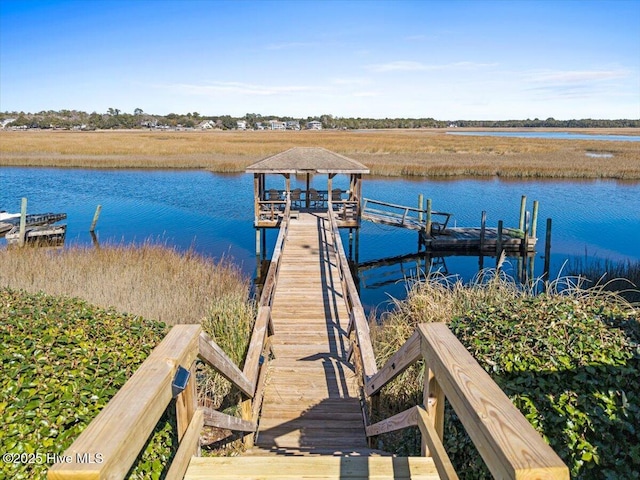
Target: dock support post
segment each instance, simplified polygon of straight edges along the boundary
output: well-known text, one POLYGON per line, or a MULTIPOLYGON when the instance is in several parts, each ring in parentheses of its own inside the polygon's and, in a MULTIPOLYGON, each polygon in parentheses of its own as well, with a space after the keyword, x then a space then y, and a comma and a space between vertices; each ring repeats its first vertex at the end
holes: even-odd
POLYGON ((354 237, 353 230, 351 227, 349 230, 348 244, 349 254, 349 259, 353 260, 353 239, 354 237))
POLYGON ((524 233, 521 248, 521 254, 526 257, 528 250, 529 228, 529 222, 530 212, 527 211, 525 214, 524 233))
POLYGON ((500 258, 502 254, 502 245, 503 225, 503 221, 499 219, 497 228, 496 251, 496 269, 499 270, 500 266, 500 258))
POLYGON ((544 264, 543 275, 545 278, 545 282, 549 282, 550 259, 551 241, 552 223, 552 219, 548 218, 546 222, 546 232, 545 245, 544 264))
POLYGON ((480 252, 482 253, 483 250, 485 245, 486 227, 486 211, 482 211, 481 218, 480 240, 480 252))
POLYGON ((533 203, 533 209, 531 225, 530 231, 530 235, 532 238, 536 238, 537 234, 537 227, 538 213, 539 203, 536 199, 533 203))
POLYGON ((426 238, 430 238, 431 236, 432 218, 432 201, 431 199, 427 199, 426 216, 426 221, 425 230, 426 238))
POLYGON ((519 229, 520 231, 524 231, 525 225, 524 227, 525 221, 526 197, 524 194, 521 198, 520 214, 519 219, 519 229))
POLYGON ((92 233, 94 232, 101 212, 101 205, 99 204, 96 209, 89 231, 92 233))
POLYGON ((421 222, 423 221, 423 217, 424 199, 423 194, 419 194, 418 197, 418 211, 419 209, 418 216, 418 221, 421 222))
POLYGON ((256 257, 260 259, 261 251, 261 230, 260 228, 256 228, 256 257))
POLYGON ((26 228, 26 222, 27 202, 27 198, 23 196, 21 203, 21 212, 19 228, 19 245, 20 247, 24 246, 25 242, 26 228))

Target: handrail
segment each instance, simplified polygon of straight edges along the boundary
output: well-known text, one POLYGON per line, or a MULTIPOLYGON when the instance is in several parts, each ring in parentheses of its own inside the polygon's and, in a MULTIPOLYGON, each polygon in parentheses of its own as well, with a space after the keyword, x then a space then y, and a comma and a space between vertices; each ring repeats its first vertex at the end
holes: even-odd
POLYGON ((186 389, 176 397, 179 447, 167 472, 167 479, 183 479, 191 457, 199 452, 201 432, 204 424, 251 434, 256 431, 255 411, 259 411, 261 399, 259 382, 265 379, 266 364, 253 359, 255 349, 261 354, 268 348, 267 325, 264 318, 270 319, 269 310, 267 306, 256 322, 244 372, 240 370, 222 350, 202 329, 200 325, 175 325, 132 376, 70 446, 47 473, 48 480, 65 480, 99 478, 121 479, 126 476, 173 397, 172 383, 179 366, 190 370, 191 374, 186 389), (198 406, 195 375, 195 359, 200 359, 217 371, 249 398, 249 413, 241 418, 233 417, 207 407, 198 406))
POLYGON ((365 391, 370 395, 377 393, 402 371, 420 359, 425 360, 425 377, 424 406, 413 407, 390 418, 366 427, 367 435, 373 436, 411 426, 418 426, 423 436, 423 455, 432 456, 441 478, 457 478, 442 444, 444 415, 444 399, 447 398, 495 478, 538 478, 569 479, 568 468, 551 448, 534 429, 498 386, 443 323, 419 324, 416 331, 386 363, 377 374, 365 380, 365 391))
POLYGON ((406 223, 407 219, 426 224, 428 220, 428 215, 434 216, 435 215, 444 217, 443 221, 438 223, 441 231, 445 231, 450 219, 453 214, 446 212, 434 211, 428 212, 427 210, 380 201, 367 198, 363 198, 363 213, 367 213, 375 215, 380 215, 400 219, 402 224, 406 223), (369 204, 379 205, 385 207, 394 208, 402 211, 402 213, 390 211, 371 208, 368 208, 369 204), (409 215, 409 212, 413 212, 418 214, 418 217, 409 215), (421 221, 419 215, 425 215, 421 221))
MULTIPOLYGON (((135 461, 172 398, 171 384, 178 366, 190 369, 197 357, 201 329, 200 325, 176 325, 168 334, 130 378, 60 458, 65 460, 55 464, 47 472, 48 480, 62 480, 94 478, 124 478, 135 461), (86 459, 94 460, 99 454, 99 462, 91 463, 86 459)), ((197 441, 202 427, 202 411, 197 414, 195 407, 177 453, 188 461, 183 466, 185 471, 190 457, 200 446, 194 440, 193 430, 198 430, 197 441), (184 451, 192 452, 185 456, 184 451), (184 441, 188 436, 190 443, 184 441)), ((193 374, 189 382, 195 382, 193 374)), ((180 396, 189 391, 188 387, 180 396)))
POLYGON ((259 302, 259 307, 271 306, 272 298, 276 286, 278 274, 281 262, 281 256, 287 234, 290 221, 291 203, 290 198, 287 196, 286 204, 278 235, 268 271, 265 280, 264 285, 259 302))
POLYGON ((356 339, 355 345, 358 352, 357 356, 362 368, 365 379, 374 376, 377 372, 377 368, 370 336, 370 331, 355 283, 352 276, 342 243, 331 202, 329 202, 328 209, 328 216, 333 243, 337 259, 337 265, 340 275, 344 296, 348 310, 350 320, 348 332, 354 331, 356 339))

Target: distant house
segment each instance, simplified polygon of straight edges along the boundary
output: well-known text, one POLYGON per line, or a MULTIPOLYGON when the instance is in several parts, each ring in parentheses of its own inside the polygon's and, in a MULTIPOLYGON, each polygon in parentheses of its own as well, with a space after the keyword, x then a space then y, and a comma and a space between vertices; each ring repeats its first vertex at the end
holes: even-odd
POLYGON ((300 125, 298 121, 287 121, 286 124, 286 129, 289 130, 300 130, 300 125))
POLYGON ((197 127, 198 128, 204 130, 206 130, 216 128, 216 123, 212 120, 206 120, 201 122, 200 122, 197 127))
POLYGON ((255 125, 255 129, 258 130, 264 130, 265 128, 265 126, 261 123, 263 122, 256 122, 255 125))
POLYGON ((306 123, 306 129, 311 130, 321 130, 322 128, 322 123, 319 121, 311 121, 306 123))
POLYGON ((269 126, 268 128, 271 130, 285 130, 286 128, 286 122, 284 122, 277 120, 271 120, 268 122, 269 126))
POLYGON ((16 120, 15 118, 10 118, 3 120, 0 125, 2 129, 5 129, 8 125, 16 120))
POLYGON ((235 123, 237 124, 237 129, 240 130, 246 130, 247 126, 247 122, 243 120, 239 120, 235 123))

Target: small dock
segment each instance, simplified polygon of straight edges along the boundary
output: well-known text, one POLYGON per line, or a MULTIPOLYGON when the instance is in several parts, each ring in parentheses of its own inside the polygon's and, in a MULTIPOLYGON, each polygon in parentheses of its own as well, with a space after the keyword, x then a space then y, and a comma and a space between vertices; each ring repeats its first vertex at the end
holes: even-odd
MULTIPOLYGON (((485 254, 513 253, 517 252, 527 254, 534 252, 537 241, 535 234, 535 223, 529 226, 529 221, 521 220, 522 228, 503 228, 500 221, 497 228, 486 227, 484 214, 480 227, 450 227, 450 221, 453 213, 432 211, 428 200, 427 209, 417 208, 364 198, 362 210, 362 219, 375 223, 413 230, 419 232, 419 245, 431 252, 459 252, 485 254)), ((537 202, 534 202, 534 219, 537 215, 537 202)))

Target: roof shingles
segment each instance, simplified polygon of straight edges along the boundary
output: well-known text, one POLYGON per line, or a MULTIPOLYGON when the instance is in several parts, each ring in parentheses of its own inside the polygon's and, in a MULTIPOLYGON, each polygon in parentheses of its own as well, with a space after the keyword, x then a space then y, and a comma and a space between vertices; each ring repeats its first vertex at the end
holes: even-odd
POLYGON ((370 170, 366 166, 354 160, 323 148, 315 147, 295 147, 285 151, 271 156, 251 165, 246 168, 246 172, 251 173, 314 173, 327 174, 332 173, 355 174, 368 174, 370 170))

